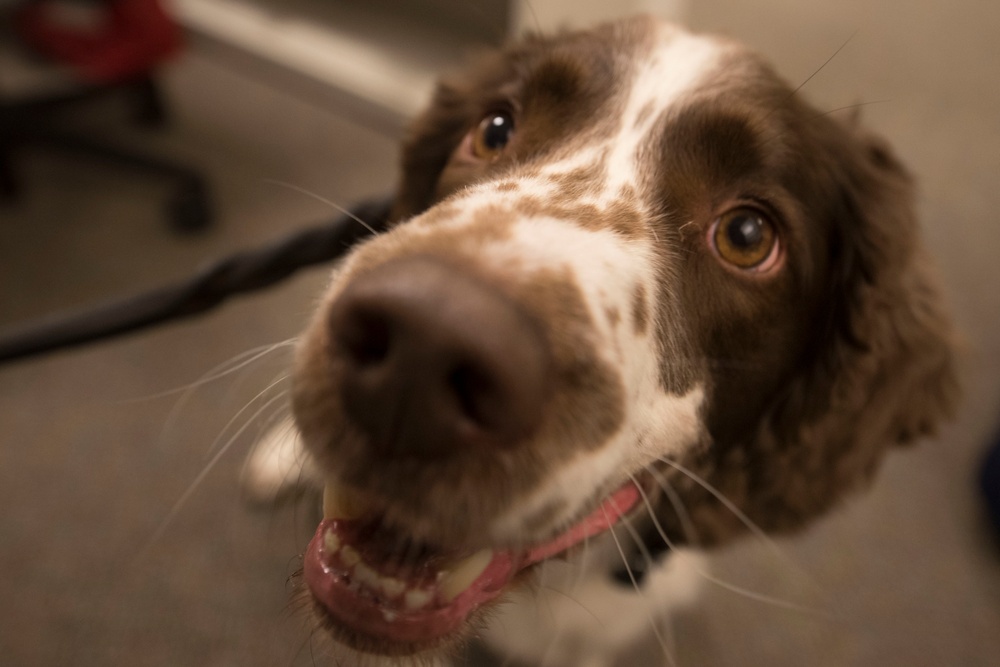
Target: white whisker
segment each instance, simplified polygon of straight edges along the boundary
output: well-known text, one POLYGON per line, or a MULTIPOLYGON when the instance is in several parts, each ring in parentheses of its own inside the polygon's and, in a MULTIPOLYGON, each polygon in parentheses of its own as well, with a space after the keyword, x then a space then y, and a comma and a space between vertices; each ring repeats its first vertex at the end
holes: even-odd
MULTIPOLYGON (((709 573, 701 568, 692 565, 692 569, 704 579, 725 589, 751 599, 777 607, 812 615, 828 618, 833 618, 830 613, 824 610, 791 602, 778 598, 759 593, 722 580, 709 573)), ((646 492, 636 481, 634 476, 629 476, 636 485, 657 531, 663 540, 672 551, 676 551, 677 547, 669 537, 656 515, 646 492)))
POLYGON ((349 217, 353 220, 357 222, 374 235, 378 235, 378 232, 369 224, 357 216, 347 209, 317 194, 296 185, 282 181, 273 179, 261 179, 265 182, 287 188, 310 197, 327 205, 349 217))
POLYGON ((145 545, 141 547, 136 557, 137 561, 142 559, 153 545, 158 542, 177 515, 204 480, 243 432, 253 423, 254 418, 276 402, 286 397, 287 392, 283 392, 269 400, 231 437, 207 463, 166 515, 145 545))
POLYGON ((658 460, 680 472, 701 486, 710 493, 732 513, 760 541, 778 558, 792 567, 816 589, 822 591, 822 586, 816 581, 814 577, 804 570, 778 546, 776 542, 771 538, 737 506, 733 502, 707 481, 677 462, 662 457, 658 460))
MULTIPOLYGON (((609 531, 615 544, 627 573, 636 592, 648 603, 647 597, 645 592, 639 585, 625 555, 619 539, 614 529, 614 525, 610 525, 609 531)), ((669 664, 675 667, 677 666, 672 653, 665 639, 662 634, 653 614, 647 607, 647 616, 656 638, 669 664)), ((602 508, 606 520, 611 524, 610 518, 608 517, 606 509, 602 508)), ((648 556, 648 552, 643 545, 642 548, 648 556)))
POLYGON ((539 586, 557 594, 571 601, 579 607, 596 621, 601 627, 606 627, 606 625, 592 610, 571 594, 556 587, 547 585, 543 586, 539 586))
MULTIPOLYGON (((654 479, 666 496, 677 514, 682 526, 685 536, 690 543, 697 545, 699 541, 697 530, 679 495, 673 487, 659 471, 654 466, 647 466, 646 470, 654 479)), ((651 517, 655 520, 655 516, 650 508, 651 517)))
POLYGON ((171 432, 184 407, 194 395, 197 388, 242 370, 276 351, 290 347, 298 341, 297 337, 293 337, 280 342, 258 347, 243 353, 217 366, 190 385, 162 394, 167 395, 180 391, 184 392, 170 410, 164 419, 158 442, 162 445, 167 433, 171 432))
POLYGON ((187 392, 236 372, 275 351, 295 344, 298 338, 291 338, 281 342, 257 347, 239 354, 223 363, 216 366, 191 383, 186 385, 143 396, 118 401, 118 405, 126 405, 139 402, 149 401, 183 392, 187 392), (234 363, 233 367, 227 368, 234 363))
POLYGON ((218 444, 232 425, 259 399, 277 385, 290 378, 290 374, 283 374, 269 384, 262 390, 252 398, 238 411, 233 416, 221 430, 219 434, 211 444, 206 453, 206 457, 210 456, 213 452, 218 444))
POLYGON ((779 598, 762 594, 717 578, 713 575, 699 568, 695 568, 696 572, 708 581, 727 590, 747 598, 776 607, 804 614, 815 616, 833 621, 834 615, 826 610, 795 603, 779 598))

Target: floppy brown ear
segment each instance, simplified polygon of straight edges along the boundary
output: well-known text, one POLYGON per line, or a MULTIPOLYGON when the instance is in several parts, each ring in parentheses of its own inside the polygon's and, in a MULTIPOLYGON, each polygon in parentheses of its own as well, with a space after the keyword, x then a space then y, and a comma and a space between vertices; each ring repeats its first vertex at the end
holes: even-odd
POLYGON ((428 108, 413 122, 403 144, 400 182, 390 219, 399 221, 424 211, 441 197, 439 182, 451 155, 467 132, 480 120, 482 114, 490 110, 487 105, 495 99, 503 84, 513 78, 519 61, 538 49, 544 40, 537 38, 529 38, 501 49, 484 51, 473 58, 468 67, 442 79, 438 84, 428 108))
POLYGON ((858 147, 845 156, 847 167, 841 175, 841 189, 832 235, 833 279, 830 292, 828 318, 821 335, 825 341, 814 366, 803 373, 773 415, 772 429, 792 438, 796 430, 810 432, 810 449, 829 450, 844 456, 854 451, 859 459, 857 472, 871 472, 883 449, 892 444, 905 444, 936 431, 937 426, 951 413, 959 391, 954 365, 955 335, 937 283, 936 271, 921 241, 915 210, 912 179, 884 141, 853 127, 858 147), (796 414, 819 415, 800 424, 796 414))
POLYGON ((411 126, 403 145, 401 177, 390 218, 393 222, 402 220, 424 211, 434 202, 438 180, 451 155, 467 131, 470 120, 473 116, 475 99, 471 87, 462 80, 450 81, 439 82, 429 107, 411 126))
MULTIPOLYGON (((870 480, 887 450, 893 445, 905 444, 932 433, 951 414, 959 394, 954 358, 955 336, 929 259, 920 240, 911 178, 885 143, 852 127, 831 144, 837 157, 830 243, 833 274, 811 362, 802 368, 771 407, 750 442, 708 448, 688 464, 767 532, 797 529, 870 480)), ((673 482, 693 520, 701 544, 719 543, 746 530, 737 516, 691 478, 673 474, 673 482)), ((679 539, 689 538, 668 507, 664 519, 679 539)))
POLYGON ((839 500, 846 492, 870 480, 888 447, 932 434, 953 409, 959 392, 954 359, 955 335, 938 287, 934 269, 921 241, 915 211, 912 179, 886 143, 854 126, 845 130, 854 134, 852 147, 842 155, 841 193, 832 238, 834 268, 829 319, 824 330, 825 342, 814 365, 798 377, 760 432, 756 448, 781 452, 769 476, 775 484, 774 494, 764 507, 752 508, 761 522, 775 529, 795 527, 839 500))

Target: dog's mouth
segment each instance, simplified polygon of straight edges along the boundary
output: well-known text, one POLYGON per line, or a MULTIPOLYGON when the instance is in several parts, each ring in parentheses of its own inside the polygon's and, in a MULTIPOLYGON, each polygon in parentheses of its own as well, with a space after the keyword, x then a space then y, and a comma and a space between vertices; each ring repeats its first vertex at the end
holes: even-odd
POLYGON ((328 484, 324 494, 324 517, 309 545, 304 560, 304 576, 309 589, 339 638, 365 650, 389 654, 410 652, 435 645, 462 631, 475 611, 501 595, 518 574, 534 564, 557 555, 611 528, 639 502, 640 492, 631 481, 603 500, 594 510, 552 539, 522 548, 483 549, 478 551, 446 550, 420 544, 382 525, 378 518, 363 516, 352 499, 328 484))

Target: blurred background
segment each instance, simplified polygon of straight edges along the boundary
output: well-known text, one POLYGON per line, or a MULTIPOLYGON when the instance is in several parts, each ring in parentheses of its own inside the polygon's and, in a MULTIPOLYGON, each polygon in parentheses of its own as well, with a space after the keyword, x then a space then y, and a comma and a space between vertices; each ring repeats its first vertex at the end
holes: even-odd
MULTIPOLYGON (((108 18, 91 3, 64 3, 59 15, 23 20, 24 1, 0 0, 0 327, 185 277, 204 262, 337 216, 327 200, 343 205, 390 192, 396 180, 397 144, 406 122, 425 102, 437 73, 457 65, 465 55, 527 28, 575 25, 618 14, 649 10, 704 30, 731 34, 765 53, 796 86, 815 73, 802 92, 824 111, 861 104, 866 123, 889 138, 919 178, 921 220, 968 347, 963 372, 967 397, 957 420, 936 439, 891 455, 873 490, 781 547, 811 584, 765 547, 749 542, 712 557, 711 572, 731 583, 829 612, 826 618, 776 608, 708 584, 700 604, 673 619, 678 665, 1000 665, 1000 552, 976 487, 979 465, 1000 425, 1000 225, 996 223, 1000 200, 1000 51, 995 47, 1000 5, 972 0, 952 3, 785 0, 624 0, 601 2, 490 0, 171 0, 158 16, 154 2, 116 3, 115 25, 144 35, 116 52, 90 58, 58 38, 65 31, 102 31, 108 18), (13 128, 32 139, 13 145, 13 128), (14 35, 36 39, 31 52, 14 35)), ((237 479, 243 456, 262 428, 283 409, 288 346, 257 355, 300 331, 326 275, 312 269, 262 294, 233 301, 208 317, 0 369, 0 661, 5 665, 313 665, 311 626, 290 602, 287 581, 314 526, 311 507, 297 506, 271 513, 251 512, 241 505, 237 479), (254 361, 213 382, 196 384, 216 367, 254 361)))

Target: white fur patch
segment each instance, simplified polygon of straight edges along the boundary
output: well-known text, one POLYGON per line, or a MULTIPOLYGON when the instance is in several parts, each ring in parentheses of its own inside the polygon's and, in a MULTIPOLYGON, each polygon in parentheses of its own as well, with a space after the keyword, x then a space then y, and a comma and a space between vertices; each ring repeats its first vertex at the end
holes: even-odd
POLYGON ((666 24, 658 24, 657 46, 650 55, 639 62, 631 83, 630 92, 619 130, 610 142, 610 152, 607 164, 608 176, 603 198, 606 202, 617 196, 622 187, 635 184, 640 163, 640 152, 656 121, 694 89, 716 68, 723 50, 717 41, 701 36, 692 35, 666 24), (652 113, 640 118, 646 108, 652 108, 652 113))
MULTIPOLYGON (((507 660, 516 659, 521 663, 551 667, 609 667, 620 662, 616 660, 650 635, 658 634, 665 644, 662 664, 669 666, 676 644, 671 627, 671 616, 694 603, 703 585, 704 556, 685 550, 677 551, 649 573, 640 592, 614 581, 606 574, 621 559, 609 535, 598 544, 592 544, 577 562, 549 561, 539 570, 537 587, 523 587, 510 594, 482 635, 488 644, 500 647, 507 660)), ((620 540, 630 541, 624 529, 617 529, 620 540)))
POLYGON ((300 490, 322 488, 322 475, 304 448, 298 431, 291 419, 287 418, 281 421, 267 431, 257 442, 244 464, 240 480, 245 500, 254 504, 269 505, 300 490))

